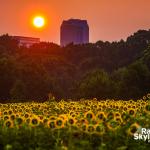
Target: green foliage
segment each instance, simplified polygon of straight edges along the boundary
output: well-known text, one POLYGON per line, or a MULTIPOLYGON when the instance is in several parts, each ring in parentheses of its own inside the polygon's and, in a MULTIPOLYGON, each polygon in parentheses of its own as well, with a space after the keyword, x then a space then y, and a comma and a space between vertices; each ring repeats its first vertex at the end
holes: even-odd
POLYGON ((91 43, 80 45, 76 45, 70 44, 65 47, 61 47, 54 43, 42 42, 38 44, 35 44, 29 48, 23 47, 18 47, 18 42, 8 35, 4 35, 0 36, 0 102, 6 102, 13 98, 18 99, 27 99, 25 100, 35 99, 35 101, 41 101, 44 99, 48 99, 48 93, 52 92, 56 98, 70 98, 87 97, 110 98, 114 97, 119 98, 138 98, 150 91, 149 83, 150 73, 149 74, 150 66, 150 55, 149 51, 150 47, 148 47, 150 39, 150 31, 140 30, 129 37, 128 37, 126 41, 122 40, 118 42, 98 41, 95 43, 91 43))
POLYGON ((10 95, 12 100, 19 100, 17 101, 25 100, 26 99, 25 94, 26 96, 26 89, 28 88, 26 88, 24 83, 22 81, 18 80, 17 80, 14 85, 10 91, 10 95))
POLYGON ((148 83, 149 83, 150 79, 150 72, 148 68, 145 64, 140 61, 138 61, 130 65, 126 68, 122 68, 114 72, 112 76, 112 80, 114 80, 116 91, 116 95, 120 95, 124 98, 133 97, 139 97, 143 94, 144 95, 148 92, 150 87, 148 83))
POLYGON ((110 80, 108 75, 105 71, 99 70, 96 71, 94 71, 86 75, 86 76, 79 85, 78 90, 79 95, 80 93, 80 97, 84 97, 88 98, 95 97, 99 97, 101 96, 102 98, 106 98, 106 95, 112 96, 110 95, 111 93, 111 89, 112 91, 111 86, 112 88, 111 84, 111 80, 110 80))

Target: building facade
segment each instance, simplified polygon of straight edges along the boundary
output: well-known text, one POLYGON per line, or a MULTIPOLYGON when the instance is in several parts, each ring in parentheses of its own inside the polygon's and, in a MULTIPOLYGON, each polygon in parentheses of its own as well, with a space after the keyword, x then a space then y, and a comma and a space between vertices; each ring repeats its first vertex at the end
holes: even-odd
POLYGON ((34 44, 39 43, 40 43, 40 38, 27 37, 19 36, 13 36, 14 39, 18 41, 19 46, 23 46, 28 48, 34 44))
POLYGON ((74 19, 71 19, 63 21, 60 29, 60 44, 61 46, 65 46, 70 43, 79 44, 89 43, 89 28, 88 24, 86 20, 74 19))

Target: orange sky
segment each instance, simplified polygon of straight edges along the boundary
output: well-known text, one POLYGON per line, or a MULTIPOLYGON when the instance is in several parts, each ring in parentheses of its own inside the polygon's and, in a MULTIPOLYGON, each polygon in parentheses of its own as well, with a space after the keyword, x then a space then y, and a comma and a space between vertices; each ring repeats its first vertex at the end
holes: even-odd
POLYGON ((61 22, 64 20, 72 18, 87 19, 90 27, 90 41, 93 42, 100 40, 107 41, 105 40, 112 41, 119 40, 122 38, 124 39, 131 34, 139 29, 150 29, 150 0, 0 0, 0 35, 3 34, 8 33, 11 35, 20 35, 25 36, 40 37, 42 40, 47 41, 54 42, 59 44, 60 34, 59 35, 61 22), (38 30, 32 27, 31 22, 32 15, 40 14, 44 15, 47 19, 47 24, 43 30, 38 30))

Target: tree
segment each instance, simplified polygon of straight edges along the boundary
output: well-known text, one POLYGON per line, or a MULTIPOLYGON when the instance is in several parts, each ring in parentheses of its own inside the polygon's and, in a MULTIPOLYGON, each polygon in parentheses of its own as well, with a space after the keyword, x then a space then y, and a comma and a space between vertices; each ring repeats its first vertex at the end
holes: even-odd
POLYGON ((125 68, 122 68, 114 72, 112 76, 112 80, 114 81, 115 85, 116 96, 119 98, 129 99, 130 98, 141 98, 141 97, 149 92, 150 87, 149 82, 150 84, 150 72, 147 66, 140 61, 136 61, 136 62, 132 64, 125 68))
POLYGON ((17 80, 14 84, 11 90, 10 91, 11 100, 16 101, 24 101, 28 99, 26 96, 27 89, 23 81, 19 80, 17 80))
POLYGON ((1 57, 3 58, 0 58, 0 99, 3 100, 8 100, 10 97, 9 92, 14 82, 15 78, 15 69, 13 61, 9 58, 5 57, 1 57))
POLYGON ((112 86, 112 82, 110 80, 108 75, 105 71, 101 70, 97 70, 95 71, 94 71, 86 75, 80 83, 79 82, 78 92, 80 96, 80 97, 93 98, 91 97, 106 98, 111 97, 113 92, 112 93, 113 89, 112 86))

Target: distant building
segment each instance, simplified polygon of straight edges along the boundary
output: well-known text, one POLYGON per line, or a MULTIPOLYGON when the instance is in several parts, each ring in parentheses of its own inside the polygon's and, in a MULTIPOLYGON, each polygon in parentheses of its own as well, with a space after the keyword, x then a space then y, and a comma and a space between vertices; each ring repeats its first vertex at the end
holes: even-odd
POLYGON ((62 22, 61 28, 60 31, 60 44, 61 46, 65 46, 70 43, 78 44, 89 43, 89 28, 88 24, 86 20, 74 19, 71 19, 67 20, 66 22, 66 20, 62 22))
POLYGON ((13 36, 13 38, 17 40, 19 42, 19 46, 24 46, 28 48, 34 44, 39 43, 40 43, 40 38, 27 37, 19 36, 13 36))

